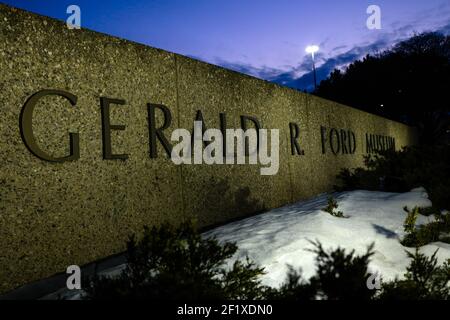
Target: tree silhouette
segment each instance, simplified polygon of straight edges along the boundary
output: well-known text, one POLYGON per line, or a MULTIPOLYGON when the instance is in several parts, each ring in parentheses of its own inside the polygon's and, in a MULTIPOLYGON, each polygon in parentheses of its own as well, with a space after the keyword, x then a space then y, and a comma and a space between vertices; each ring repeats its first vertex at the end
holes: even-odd
POLYGON ((422 143, 435 144, 444 142, 450 128, 450 36, 445 36, 439 33, 422 33, 414 36, 377 55, 368 55, 361 60, 356 61, 349 65, 345 71, 334 70, 327 79, 322 81, 315 92, 316 95, 358 108, 373 113, 418 127, 422 143))

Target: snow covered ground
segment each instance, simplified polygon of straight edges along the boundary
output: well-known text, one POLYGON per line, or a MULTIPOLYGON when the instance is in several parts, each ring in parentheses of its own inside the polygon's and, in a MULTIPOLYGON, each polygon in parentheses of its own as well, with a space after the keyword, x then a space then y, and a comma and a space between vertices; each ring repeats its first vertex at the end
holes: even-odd
MULTIPOLYGON (((369 266, 371 272, 380 272, 384 280, 391 280, 397 277, 402 278, 409 263, 405 249, 398 240, 404 236, 403 225, 406 214, 403 209, 404 205, 410 208, 417 206, 425 207, 431 204, 424 189, 419 188, 407 193, 392 193, 368 191, 356 191, 333 194, 338 203, 338 210, 343 212, 348 218, 337 218, 322 210, 327 204, 327 194, 321 195, 313 199, 276 209, 263 214, 228 224, 207 232, 205 236, 215 236, 221 241, 229 241, 236 242, 239 249, 235 258, 244 259, 246 255, 260 265, 265 267, 266 274, 262 279, 264 284, 277 287, 286 279, 287 265, 302 269, 303 275, 306 279, 315 274, 315 254, 306 250, 314 248, 310 241, 319 240, 326 250, 339 247, 350 250, 355 249, 356 253, 363 254, 371 243, 375 243, 375 253, 369 266)), ((429 255, 439 248, 437 256, 440 263, 450 258, 450 244, 438 242, 423 246, 420 251, 429 255)), ((433 217, 419 216, 417 225, 433 221, 433 217)), ((415 249, 408 249, 411 253, 415 249)))
MULTIPOLYGON (((398 241, 404 236, 403 225, 406 214, 403 209, 404 205, 412 208, 416 206, 425 207, 432 205, 424 189, 419 188, 407 193, 392 193, 368 191, 353 191, 333 194, 338 203, 338 210, 343 212, 348 218, 337 218, 322 210, 327 204, 328 195, 324 194, 307 201, 303 201, 216 228, 205 233, 206 237, 215 236, 221 241, 235 242, 239 248, 237 253, 233 259, 243 259, 247 256, 265 269, 266 274, 261 278, 264 284, 275 287, 279 286, 285 280, 289 264, 296 269, 301 268, 306 279, 315 274, 315 254, 307 250, 314 248, 310 241, 319 240, 326 250, 339 247, 349 250, 355 249, 356 253, 363 254, 371 243, 375 243, 375 253, 369 266, 371 272, 380 272, 384 280, 391 280, 397 277, 402 278, 409 263, 405 249, 398 241)), ((439 249, 437 256, 440 264, 450 257, 450 244, 438 242, 421 247, 421 251, 429 256, 439 249)), ((122 265, 104 272, 109 275, 118 274, 125 265, 122 265)), ((418 225, 433 221, 433 217, 419 216, 418 225)), ((64 290, 60 290, 63 296, 76 299, 79 295, 70 295, 64 290)), ((54 293, 46 298, 56 297, 54 293)), ((415 249, 408 249, 411 253, 415 249)))

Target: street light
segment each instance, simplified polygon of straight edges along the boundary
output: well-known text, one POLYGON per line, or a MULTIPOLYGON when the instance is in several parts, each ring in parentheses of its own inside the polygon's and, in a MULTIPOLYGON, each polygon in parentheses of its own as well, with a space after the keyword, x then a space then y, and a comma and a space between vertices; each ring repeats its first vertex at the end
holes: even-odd
POLYGON ((315 66, 315 62, 314 55, 318 50, 319 52, 319 46, 315 45, 311 45, 306 47, 306 52, 311 54, 312 57, 313 67, 314 85, 315 91, 317 88, 316 71, 315 66))

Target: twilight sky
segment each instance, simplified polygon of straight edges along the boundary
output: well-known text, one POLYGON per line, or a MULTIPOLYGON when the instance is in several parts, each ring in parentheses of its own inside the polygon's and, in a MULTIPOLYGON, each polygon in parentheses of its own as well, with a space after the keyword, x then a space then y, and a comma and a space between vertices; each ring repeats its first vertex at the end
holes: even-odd
POLYGON ((311 57, 305 53, 305 47, 310 44, 320 45, 320 53, 316 56, 318 79, 323 79, 336 67, 343 67, 364 55, 382 50, 411 35, 415 32, 430 31, 439 31, 450 34, 450 1, 445 0, 246 0, 50 0, 0 0, 3 3, 62 20, 67 20, 66 8, 73 3, 81 7, 81 26, 87 28, 185 55, 292 87, 311 90, 312 86, 311 67, 311 57), (378 5, 381 9, 382 30, 369 30, 366 26, 367 15, 366 10, 370 4, 378 5))

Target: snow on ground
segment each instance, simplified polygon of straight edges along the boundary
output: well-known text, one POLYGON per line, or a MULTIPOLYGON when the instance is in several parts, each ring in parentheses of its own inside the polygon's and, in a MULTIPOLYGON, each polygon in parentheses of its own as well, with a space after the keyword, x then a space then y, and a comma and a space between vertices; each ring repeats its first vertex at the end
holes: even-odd
MULTIPOLYGON (((302 269, 304 278, 308 279, 315 274, 315 254, 307 250, 314 248, 310 241, 320 241, 326 250, 339 247, 354 251, 358 254, 364 254, 371 243, 375 243, 375 253, 369 266, 371 272, 377 272, 382 275, 384 281, 392 280, 396 277, 402 278, 410 261, 407 257, 406 250, 398 241, 404 236, 403 225, 406 214, 402 208, 407 205, 410 209, 416 206, 426 207, 431 205, 426 192, 422 187, 406 193, 392 193, 369 191, 353 191, 333 194, 338 203, 338 210, 343 212, 348 218, 337 218, 322 210, 327 204, 327 193, 315 198, 272 210, 265 213, 221 226, 204 233, 205 237, 216 236, 220 242, 228 241, 235 242, 238 246, 238 251, 230 263, 237 259, 243 260, 247 256, 265 269, 266 274, 262 278, 263 284, 276 287, 283 283, 286 278, 288 266, 302 269)), ((440 263, 450 258, 450 244, 438 242, 423 246, 420 251, 430 256, 438 248, 437 257, 440 263)), ((70 294, 64 288, 46 297, 50 299, 55 298, 59 293, 69 299, 79 299, 79 293, 70 294)), ((111 276, 119 274, 125 265, 121 265, 101 273, 111 276)), ((433 221, 433 217, 418 216, 418 225, 433 221)), ((415 249, 406 249, 412 252, 415 249)))
MULTIPOLYGON (((403 246, 398 241, 404 236, 403 225, 406 214, 403 209, 404 205, 410 208, 417 206, 426 207, 431 205, 424 188, 419 188, 407 193, 392 193, 369 191, 356 191, 337 193, 333 195, 338 203, 338 210, 343 212, 348 218, 337 218, 322 210, 327 204, 327 194, 321 195, 313 199, 269 211, 265 213, 216 228, 206 233, 205 236, 215 236, 221 241, 235 242, 239 248, 235 258, 245 259, 246 255, 259 265, 265 267, 266 274, 262 279, 264 284, 277 287, 286 279, 287 265, 302 269, 303 276, 307 279, 316 273, 315 254, 307 250, 315 247, 309 242, 319 240, 326 250, 339 247, 350 250, 354 249, 357 254, 364 254, 371 243, 375 243, 375 253, 372 257, 369 267, 372 272, 378 271, 386 281, 397 277, 402 278, 410 261, 403 246)), ((421 252, 430 255, 439 248, 437 256, 440 264, 450 257, 450 244, 438 242, 421 247, 421 252)), ((433 221, 433 217, 419 216, 418 225, 433 221)), ((415 249, 407 249, 413 253, 415 249)))

